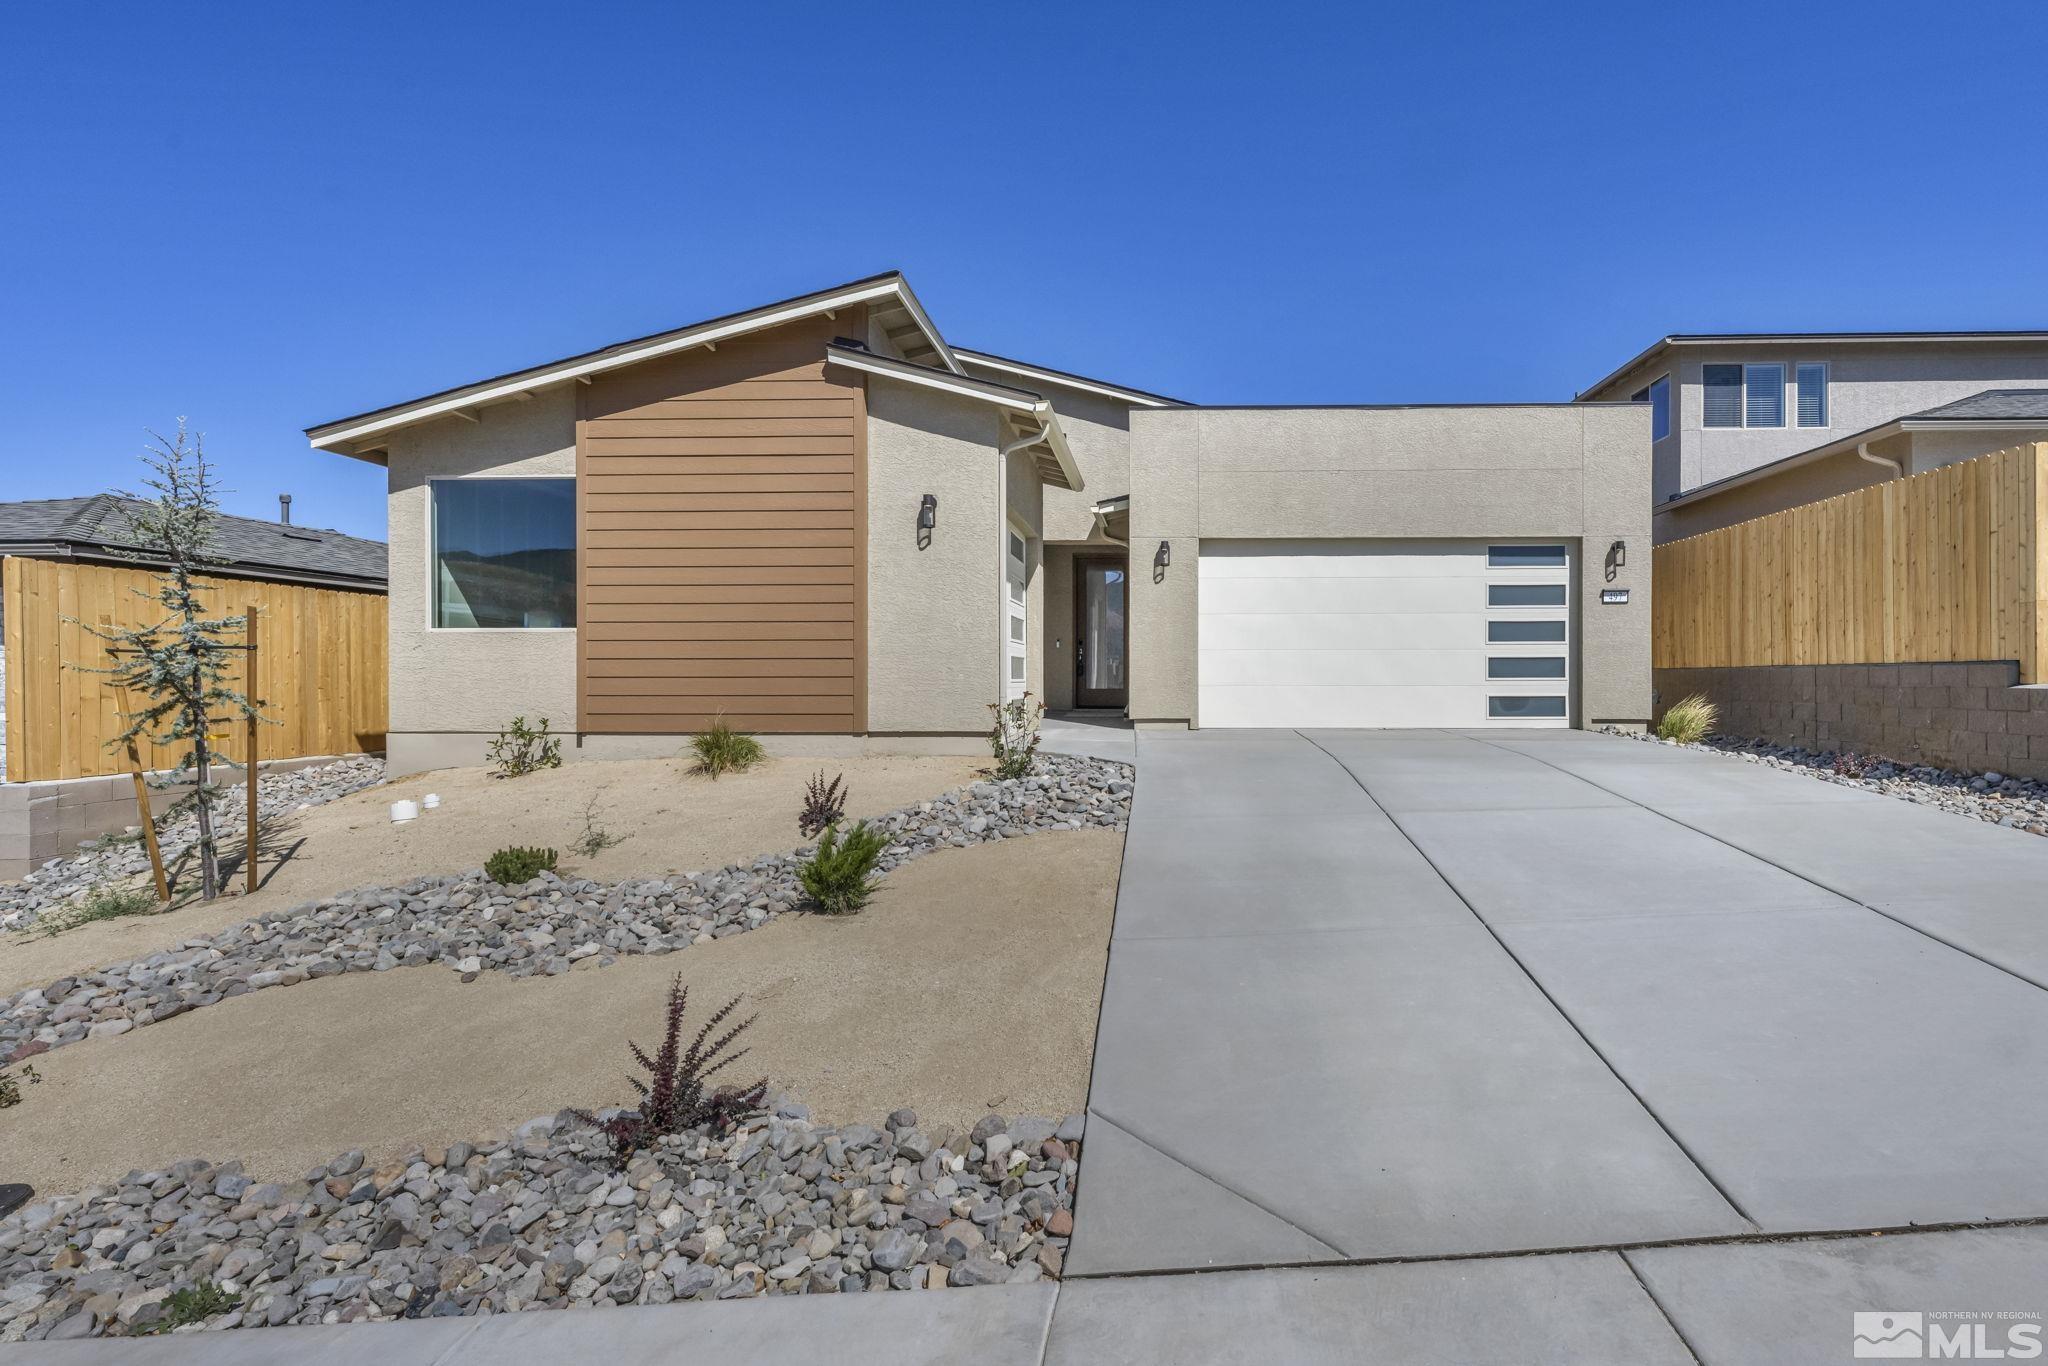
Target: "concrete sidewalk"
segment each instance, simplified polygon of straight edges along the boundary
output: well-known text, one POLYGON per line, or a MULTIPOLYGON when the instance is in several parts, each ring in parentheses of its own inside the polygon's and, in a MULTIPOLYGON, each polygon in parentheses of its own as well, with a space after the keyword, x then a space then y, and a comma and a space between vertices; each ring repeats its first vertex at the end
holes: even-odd
MULTIPOLYGON (((1956 1306, 2040 1313, 2048 1296, 2048 1230, 2033 1227, 1786 1242, 1755 1242, 1500 1258, 1099 1279, 967 1290, 782 1298, 611 1310, 558 1311, 493 1317, 183 1334, 160 1338, 29 1344, 4 1349, 9 1366, 242 1366, 287 1360, 298 1366, 551 1366, 602 1360, 610 1366, 701 1363, 929 1366, 973 1360, 979 1366, 1331 1366, 1374 1360, 1426 1366, 1512 1363, 1516 1366, 1773 1366, 1850 1360, 1855 1312, 1936 1310, 1956 1306)), ((1994 1346, 2010 1325, 1987 1324, 1994 1346)))

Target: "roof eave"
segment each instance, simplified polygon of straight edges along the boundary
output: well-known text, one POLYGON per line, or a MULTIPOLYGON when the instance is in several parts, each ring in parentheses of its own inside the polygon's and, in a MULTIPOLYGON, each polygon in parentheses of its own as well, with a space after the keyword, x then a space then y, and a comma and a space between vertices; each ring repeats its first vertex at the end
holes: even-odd
POLYGON ((628 342, 307 428, 304 432, 313 448, 365 459, 375 446, 345 447, 402 427, 612 370, 806 317, 891 296, 912 317, 952 374, 965 375, 962 367, 901 275, 893 272, 628 342))
POLYGON ((936 370, 855 348, 832 345, 826 348, 826 363, 988 404, 1015 416, 1026 416, 1039 424, 1039 439, 1053 456, 1064 487, 1079 492, 1086 486, 1052 404, 1040 395, 1011 386, 936 370))

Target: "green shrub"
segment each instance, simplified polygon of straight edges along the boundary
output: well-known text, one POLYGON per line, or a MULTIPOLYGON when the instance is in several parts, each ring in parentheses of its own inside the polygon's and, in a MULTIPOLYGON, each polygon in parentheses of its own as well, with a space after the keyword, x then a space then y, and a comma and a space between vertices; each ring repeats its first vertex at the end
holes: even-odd
POLYGON ((41 1078, 32 1065, 23 1063, 19 1076, 0 1069, 0 1108, 10 1108, 23 1102, 22 1082, 32 1085, 40 1083, 41 1078))
POLYGON ((1718 719, 1718 708, 1704 694, 1693 694, 1668 707, 1658 722, 1657 733, 1661 738, 1687 744, 1697 743, 1712 731, 1718 719))
POLYGON ((554 871, 557 861, 557 853, 553 848, 509 847, 494 852, 485 863, 485 871, 492 881, 507 887, 519 885, 530 881, 542 871, 554 871))
POLYGON ((747 734, 735 731, 719 716, 710 727, 694 736, 690 744, 695 755, 694 769, 711 777, 714 781, 725 771, 743 771, 762 761, 766 756, 758 740, 747 734))
POLYGON ((825 914, 849 914, 858 912, 870 901, 877 887, 873 872, 888 841, 861 821, 840 837, 838 825, 827 826, 811 859, 798 870, 799 881, 805 892, 825 914))
POLYGON ((487 752, 490 761, 502 777, 513 778, 544 768, 561 767, 560 741, 549 734, 550 722, 543 716, 537 728, 529 726, 524 715, 514 717, 507 727, 491 742, 487 752))
POLYGON ((164 1331, 202 1322, 237 1307, 241 1301, 240 1294, 227 1291, 217 1283, 207 1282, 173 1291, 163 1302, 163 1316, 159 1326, 164 1331))
POLYGON ((124 888, 109 883, 91 888, 81 901, 67 903, 44 914, 31 929, 35 937, 47 937, 94 922, 156 913, 161 908, 151 890, 143 887, 124 888))
POLYGON ((1032 771, 1040 739, 1039 728, 1044 712, 1044 706, 1027 692, 1017 699, 1004 703, 988 704, 996 719, 990 734, 995 777, 1000 780, 1022 778, 1032 771))

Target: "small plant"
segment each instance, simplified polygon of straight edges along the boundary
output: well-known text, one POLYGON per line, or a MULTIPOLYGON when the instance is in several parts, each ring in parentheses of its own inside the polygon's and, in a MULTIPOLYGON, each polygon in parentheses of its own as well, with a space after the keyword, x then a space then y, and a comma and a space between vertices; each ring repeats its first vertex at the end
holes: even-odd
POLYGON ((241 1303, 241 1294, 228 1291, 217 1283, 207 1282, 175 1290, 163 1302, 163 1315, 157 1331, 166 1331, 201 1322, 231 1310, 241 1303))
POLYGON ((522 714, 514 718, 489 745, 487 755, 501 777, 514 778, 545 768, 560 768, 560 740, 551 736, 549 718, 542 717, 537 728, 529 725, 522 714))
POLYGON ((583 831, 570 846, 572 853, 585 858, 594 857, 608 848, 623 842, 626 837, 614 834, 597 823, 598 798, 593 794, 586 806, 583 831))
POLYGON ((1043 706, 1027 692, 1010 702, 988 704, 995 719, 990 735, 996 777, 1003 780, 1021 778, 1032 772, 1040 739, 1039 730, 1044 710, 1043 706))
POLYGON ((861 820, 841 837, 837 825, 827 826, 813 855, 797 872, 801 886, 824 914, 856 914, 870 901, 878 885, 872 874, 887 843, 886 837, 869 829, 861 820))
POLYGON ((494 852, 486 861, 485 870, 491 880, 505 887, 516 886, 530 881, 543 871, 553 871, 557 863, 557 854, 553 848, 509 847, 494 852))
POLYGON ((843 773, 832 778, 828 785, 821 770, 809 781, 804 805, 798 821, 800 834, 807 839, 815 838, 828 827, 836 825, 843 819, 850 788, 843 786, 843 773))
POLYGON ((31 1064, 23 1064, 18 1077, 5 1070, 0 1070, 0 1108, 10 1108, 23 1102, 22 1086, 24 1082, 30 1085, 39 1084, 41 1079, 31 1064))
POLYGON ((611 1143, 614 1162, 623 1169, 634 1153, 670 1135, 703 1125, 722 1133, 761 1109, 768 1085, 765 1077, 745 1087, 708 1089, 708 1078, 745 1056, 746 1048, 732 1049, 736 1040, 755 1020, 751 1016, 714 1035, 740 1004, 740 997, 733 998, 702 1025, 686 1049, 681 1045, 681 1031, 687 1008, 688 990, 679 973, 673 980, 668 994, 663 1042, 653 1058, 629 1040, 631 1054, 650 1075, 649 1081, 628 1077, 641 1099, 639 1108, 602 1120, 586 1111, 571 1111, 580 1122, 597 1126, 611 1143))
POLYGON ((744 771, 765 759, 765 752, 757 739, 750 735, 734 731, 721 716, 716 718, 711 726, 693 737, 691 746, 695 754, 695 771, 706 774, 715 780, 726 771, 744 771))
POLYGON ((67 904, 44 915, 34 926, 35 937, 46 937, 100 921, 155 913, 160 907, 153 894, 145 888, 123 888, 109 883, 91 888, 82 900, 67 904))
POLYGON ((1696 744, 1712 731, 1718 719, 1718 708, 1704 694, 1693 694, 1667 708, 1657 726, 1657 733, 1662 738, 1684 744, 1696 744))

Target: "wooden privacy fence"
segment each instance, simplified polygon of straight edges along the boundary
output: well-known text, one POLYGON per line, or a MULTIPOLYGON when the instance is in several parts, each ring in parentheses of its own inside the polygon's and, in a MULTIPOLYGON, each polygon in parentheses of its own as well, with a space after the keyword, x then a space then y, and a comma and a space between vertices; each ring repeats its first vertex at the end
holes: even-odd
MULTIPOLYGON (((161 621, 164 609, 130 590, 154 591, 156 575, 149 569, 8 557, 0 564, 0 611, 4 611, 7 781, 16 782, 96 776, 127 771, 126 752, 106 746, 125 726, 110 679, 72 666, 107 667, 105 645, 76 622, 132 627, 161 621)), ((240 615, 249 604, 258 608, 260 636, 259 689, 267 715, 281 724, 262 726, 258 742, 263 760, 382 750, 386 723, 386 599, 382 594, 235 579, 204 578, 202 601, 209 615, 240 615)), ((183 756, 175 749, 145 745, 141 755, 146 768, 173 768, 183 756)), ((222 750, 238 763, 246 757, 242 727, 224 725, 222 750)), ((242 665, 238 653, 233 686, 240 687, 242 665)))
POLYGON ((2048 617, 2043 613, 2048 553, 2048 443, 2031 443, 1656 547, 1654 552, 1653 663, 1656 668, 2017 660, 2024 683, 2040 682, 2048 656, 2048 617))

